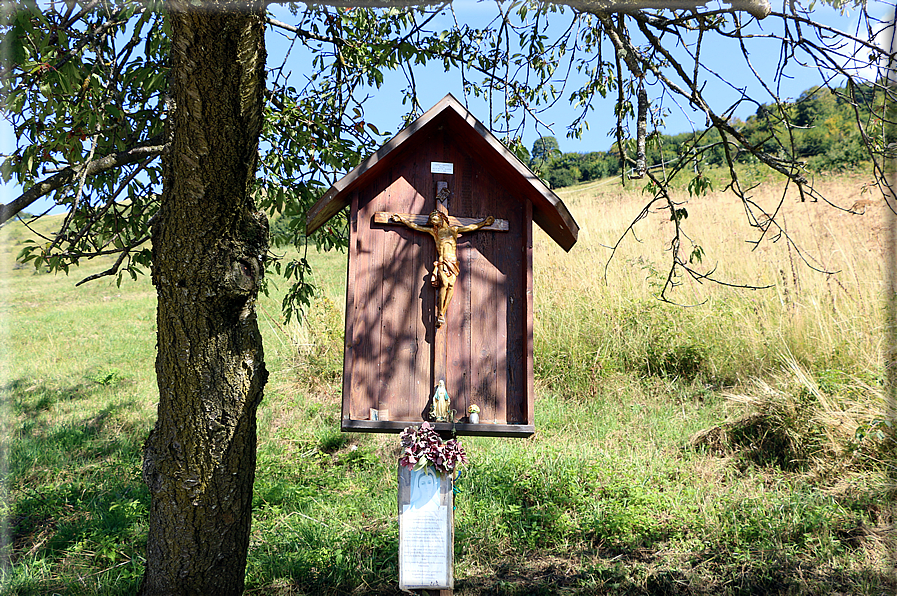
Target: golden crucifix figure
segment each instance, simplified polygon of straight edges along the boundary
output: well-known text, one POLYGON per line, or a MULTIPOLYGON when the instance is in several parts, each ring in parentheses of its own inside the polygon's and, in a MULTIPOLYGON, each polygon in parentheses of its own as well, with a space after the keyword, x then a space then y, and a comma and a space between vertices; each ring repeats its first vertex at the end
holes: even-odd
POLYGON ((429 226, 420 226, 399 214, 392 213, 390 220, 400 223, 413 230, 430 234, 434 239, 438 256, 438 260, 434 262, 434 268, 431 278, 431 284, 439 288, 439 294, 437 300, 437 311, 436 326, 441 327, 445 322, 446 313, 454 291, 454 285, 460 271, 457 258, 457 239, 461 234, 475 231, 485 226, 491 225, 495 220, 494 216, 489 216, 479 222, 463 226, 451 226, 448 217, 440 211, 433 211, 429 216, 428 220, 429 226))

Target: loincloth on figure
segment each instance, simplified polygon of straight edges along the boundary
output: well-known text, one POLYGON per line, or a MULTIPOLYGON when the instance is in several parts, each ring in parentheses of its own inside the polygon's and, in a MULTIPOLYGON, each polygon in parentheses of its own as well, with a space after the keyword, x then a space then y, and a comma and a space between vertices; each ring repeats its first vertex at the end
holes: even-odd
POLYGON ((456 278, 460 273, 460 268, 456 259, 445 257, 441 257, 436 261, 434 263, 434 269, 431 278, 432 285, 439 285, 438 276, 440 272, 448 278, 456 278))

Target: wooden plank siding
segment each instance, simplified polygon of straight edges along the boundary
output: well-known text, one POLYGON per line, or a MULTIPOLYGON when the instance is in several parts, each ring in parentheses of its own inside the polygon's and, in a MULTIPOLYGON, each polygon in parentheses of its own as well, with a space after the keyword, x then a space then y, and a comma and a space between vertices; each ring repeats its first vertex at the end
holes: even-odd
POLYGON ((312 233, 343 207, 350 207, 343 387, 342 430, 360 432, 396 432, 429 418, 430 399, 439 380, 445 379, 455 414, 453 422, 434 425, 441 434, 523 437, 534 433, 532 254, 532 225, 534 221, 567 251, 576 242, 578 227, 562 202, 454 98, 448 96, 338 182, 309 210, 306 233, 312 233), (437 290, 429 281, 437 255, 433 237, 389 220, 392 213, 410 214, 417 225, 427 225, 427 214, 437 209, 436 182, 445 182, 452 193, 447 202, 451 225, 469 225, 491 215, 497 221, 477 231, 460 235, 456 249, 460 268, 445 324, 437 330, 435 323, 437 290), (467 407, 475 402, 480 408, 480 424, 468 424, 467 407), (453 174, 431 172, 431 162, 452 164, 453 174), (371 408, 381 411, 380 420, 370 420, 371 408))
MULTIPOLYGON (((533 315, 534 311, 533 300, 533 269, 532 265, 533 259, 533 242, 532 225, 525 227, 526 235, 523 247, 526 257, 525 281, 524 285, 525 289, 524 300, 527 316, 523 318, 523 341, 526 346, 523 359, 524 376, 522 380, 525 385, 524 394, 534 396, 533 340, 533 315)), ((525 420, 534 421, 534 400, 530 399, 519 407, 526 409, 525 420)), ((533 204, 526 202, 526 221, 532 221, 533 213, 533 204)))
MULTIPOLYGON (((347 344, 344 366, 349 365, 344 378, 349 382, 348 390, 352 397, 350 415, 353 419, 369 418, 370 408, 377 408, 379 404, 379 395, 376 379, 378 375, 378 359, 380 343, 380 327, 379 322, 381 289, 379 275, 370 275, 370 270, 379 267, 378 262, 382 255, 379 246, 382 239, 365 232, 366 224, 363 210, 359 212, 354 210, 350 214, 351 225, 357 231, 350 255, 358 263, 349 269, 355 271, 353 282, 352 310, 347 312, 347 321, 353 321, 353 327, 346 329, 346 339, 351 338, 351 344, 347 344)), ((360 202, 356 194, 352 201, 356 206, 360 202)))
POLYGON ((481 409, 481 426, 471 425, 470 435, 487 424, 513 425, 515 434, 534 421, 526 416, 531 395, 526 393, 523 330, 527 314, 523 294, 526 281, 525 240, 530 235, 525 203, 510 197, 499 181, 481 169, 476 158, 455 143, 445 129, 438 129, 400 150, 401 155, 357 190, 351 204, 350 223, 353 240, 347 287, 346 344, 344 364, 344 394, 352 405, 342 418, 355 421, 368 420, 370 408, 389 411, 389 420, 412 423, 425 420, 440 366, 432 362, 436 333, 445 336, 445 376, 457 422, 467 422, 467 406, 475 402, 481 409), (435 244, 430 236, 386 221, 385 213, 400 212, 425 216, 436 208, 435 189, 438 180, 446 181, 453 193, 449 201, 449 214, 464 218, 463 223, 478 221, 490 214, 502 221, 492 225, 502 231, 482 230, 462 235, 457 243, 460 271, 445 326, 435 331, 436 289, 429 282, 436 255, 435 244), (453 163, 454 175, 429 173, 432 161, 453 163))
POLYGON ((365 242, 356 243, 355 250, 350 252, 350 262, 356 257, 359 265, 353 269, 355 291, 355 316, 346 318, 346 338, 355 337, 351 351, 347 345, 343 376, 351 379, 350 394, 361 396, 358 408, 352 410, 351 419, 365 419, 369 418, 369 408, 388 409, 392 419, 418 419, 421 413, 412 395, 426 388, 420 374, 429 372, 429 351, 426 345, 426 330, 424 318, 432 310, 435 303, 431 293, 420 293, 420 282, 427 276, 426 259, 427 239, 409 230, 401 230, 372 223, 374 213, 396 203, 404 204, 409 209, 424 209, 425 198, 403 175, 395 178, 386 173, 374 184, 361 190, 357 213, 351 217, 360 238, 366 238, 365 242))

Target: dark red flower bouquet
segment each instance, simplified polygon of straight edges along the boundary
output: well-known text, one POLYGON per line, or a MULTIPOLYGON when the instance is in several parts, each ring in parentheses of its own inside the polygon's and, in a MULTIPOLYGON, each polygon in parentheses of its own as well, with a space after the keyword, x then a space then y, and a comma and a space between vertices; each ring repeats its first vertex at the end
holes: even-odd
POLYGON ((437 432, 426 420, 420 427, 409 426, 404 429, 400 435, 401 444, 403 451, 398 464, 410 470, 420 470, 431 464, 437 472, 451 474, 460 465, 468 462, 463 446, 457 439, 449 439, 443 443, 437 432))

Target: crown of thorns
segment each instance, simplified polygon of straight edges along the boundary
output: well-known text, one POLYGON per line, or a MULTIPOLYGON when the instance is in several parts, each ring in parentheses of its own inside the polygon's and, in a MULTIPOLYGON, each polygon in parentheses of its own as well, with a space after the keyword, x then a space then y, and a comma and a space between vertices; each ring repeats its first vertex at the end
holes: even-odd
POLYGON ((433 214, 439 216, 442 222, 442 225, 449 225, 449 220, 447 216, 443 213, 439 211, 432 211, 429 217, 432 218, 433 214))

